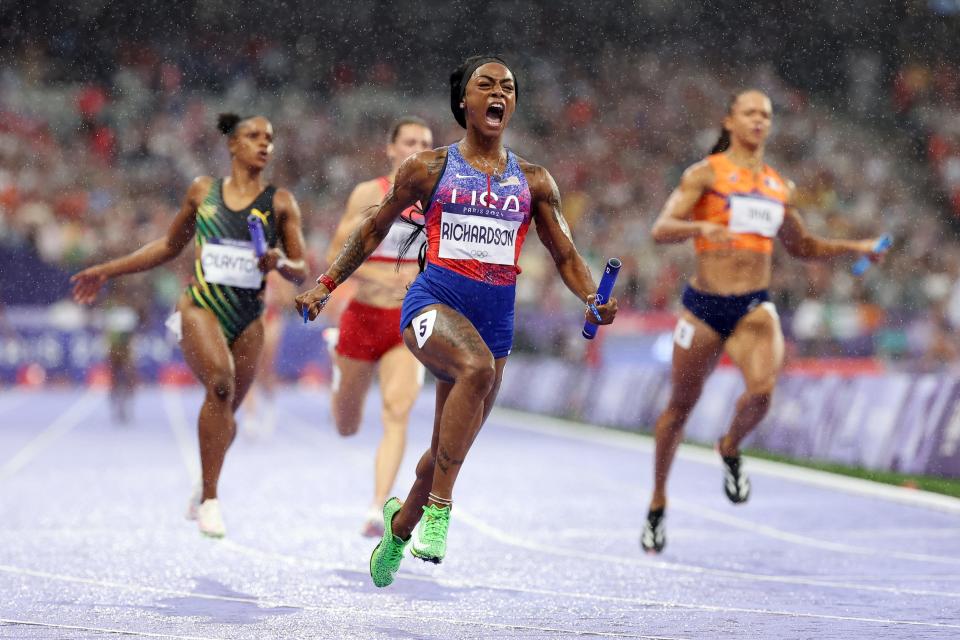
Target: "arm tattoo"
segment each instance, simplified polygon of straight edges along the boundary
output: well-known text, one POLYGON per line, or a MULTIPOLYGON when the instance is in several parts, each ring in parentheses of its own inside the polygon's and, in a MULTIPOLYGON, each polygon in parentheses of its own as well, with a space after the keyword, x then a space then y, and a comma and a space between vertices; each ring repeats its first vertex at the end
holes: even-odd
MULTIPOLYGON (((396 187, 394 184, 387 193, 382 203, 376 206, 376 212, 361 222, 350 235, 330 267, 328 274, 339 283, 343 282, 360 266, 365 262, 372 250, 368 252, 363 234, 363 228, 370 220, 378 215, 383 208, 391 205, 397 201, 396 187)), ((377 239, 377 245, 382 240, 382 236, 377 239)))
POLYGON ((437 457, 437 463, 443 473, 448 473, 450 466, 459 466, 463 464, 464 459, 456 459, 451 456, 444 447, 440 447, 437 457))
POLYGON ((433 176, 438 175, 442 170, 444 166, 446 160, 445 156, 441 157, 438 157, 428 162, 426 165, 428 175, 433 176))
POLYGON ((343 282, 350 275, 361 265, 363 264, 367 257, 361 233, 362 223, 351 234, 343 246, 330 268, 330 276, 339 283, 343 282))

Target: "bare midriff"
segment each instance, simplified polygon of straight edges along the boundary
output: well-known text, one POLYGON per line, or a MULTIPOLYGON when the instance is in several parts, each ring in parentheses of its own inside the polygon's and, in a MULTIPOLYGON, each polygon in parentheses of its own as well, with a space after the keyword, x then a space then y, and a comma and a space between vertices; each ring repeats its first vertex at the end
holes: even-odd
POLYGON ((705 293, 724 296, 745 294, 769 287, 771 276, 771 254, 739 249, 720 249, 698 253, 696 274, 690 285, 705 293))

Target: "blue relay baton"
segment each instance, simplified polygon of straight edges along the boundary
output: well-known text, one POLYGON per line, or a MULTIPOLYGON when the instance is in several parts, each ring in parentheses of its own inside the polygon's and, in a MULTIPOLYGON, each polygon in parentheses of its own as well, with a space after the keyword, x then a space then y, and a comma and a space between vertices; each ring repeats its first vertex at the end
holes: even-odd
POLYGON ((262 222, 260 218, 254 214, 250 214, 247 218, 248 228, 253 245, 255 254, 258 258, 262 257, 267 251, 267 245, 262 222))
MULTIPOLYGON (((868 270, 872 263, 869 256, 863 255, 853 265, 851 269, 854 276, 862 276, 868 270)), ((889 234, 883 234, 877 241, 873 249, 873 253, 880 253, 889 249, 892 245, 892 236, 889 234)))
MULTIPOLYGON (((601 319, 595 305, 601 305, 607 302, 610 298, 617 277, 622 264, 620 260, 616 258, 611 258, 608 262, 605 268, 604 273, 599 284, 594 303, 589 307, 594 316, 598 321, 601 319)), ((582 330, 582 336, 589 340, 594 338, 598 330, 599 326, 586 321, 582 330)))

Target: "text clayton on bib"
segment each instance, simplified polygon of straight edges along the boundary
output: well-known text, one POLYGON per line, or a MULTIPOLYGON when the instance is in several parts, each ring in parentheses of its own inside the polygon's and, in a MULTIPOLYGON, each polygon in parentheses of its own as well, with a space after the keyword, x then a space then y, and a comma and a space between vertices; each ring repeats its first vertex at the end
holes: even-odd
POLYGON ((205 280, 210 283, 249 289, 260 289, 263 281, 263 274, 258 267, 258 260, 255 254, 251 242, 236 242, 228 244, 211 239, 204 244, 201 253, 201 263, 205 280))
POLYGON ((785 209, 782 203, 771 200, 749 196, 733 194, 729 198, 730 215, 728 225, 730 232, 755 234, 770 238, 776 236, 783 222, 785 209))

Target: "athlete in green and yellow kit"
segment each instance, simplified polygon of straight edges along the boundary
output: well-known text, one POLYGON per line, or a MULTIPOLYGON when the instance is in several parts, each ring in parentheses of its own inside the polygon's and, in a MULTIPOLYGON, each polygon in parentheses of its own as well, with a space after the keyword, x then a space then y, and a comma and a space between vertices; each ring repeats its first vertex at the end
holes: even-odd
POLYGON ((254 379, 263 342, 263 313, 264 274, 275 269, 286 279, 300 284, 306 276, 300 208, 290 192, 266 184, 262 174, 274 151, 272 124, 262 116, 244 118, 224 113, 218 121, 218 129, 227 136, 231 160, 231 176, 217 180, 205 175, 194 180, 167 234, 130 254, 84 270, 73 276, 75 301, 91 304, 104 283, 110 278, 154 268, 175 258, 195 235, 194 280, 181 297, 170 325, 179 333, 185 360, 207 391, 198 419, 202 483, 191 500, 187 516, 197 520, 202 534, 220 538, 226 533, 217 498, 217 486, 225 455, 236 434, 235 412, 254 379), (269 251, 257 259, 246 220, 251 214, 261 221, 269 251))

